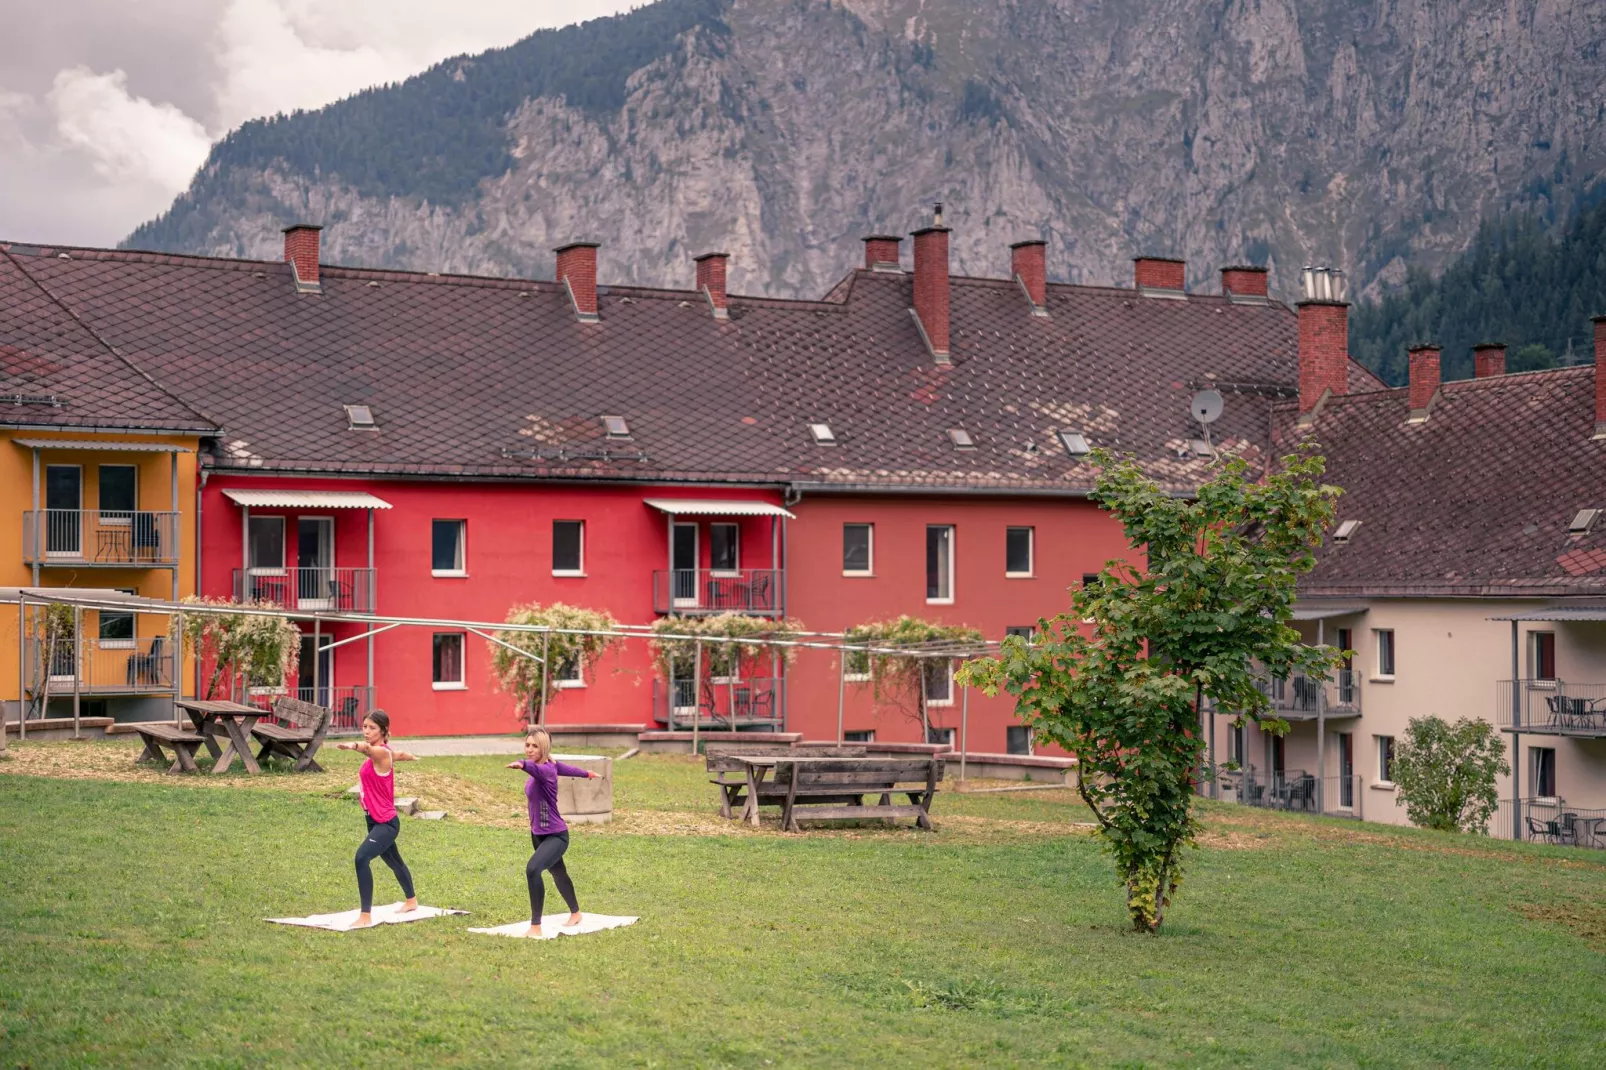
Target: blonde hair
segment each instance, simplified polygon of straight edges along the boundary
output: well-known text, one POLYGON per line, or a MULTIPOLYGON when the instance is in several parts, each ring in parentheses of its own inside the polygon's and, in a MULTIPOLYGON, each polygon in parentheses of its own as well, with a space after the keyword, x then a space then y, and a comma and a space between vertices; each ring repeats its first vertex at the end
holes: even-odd
POLYGON ((548 732, 542 728, 529 728, 526 733, 526 742, 533 742, 537 748, 539 756, 535 761, 544 762, 551 757, 551 740, 548 732))

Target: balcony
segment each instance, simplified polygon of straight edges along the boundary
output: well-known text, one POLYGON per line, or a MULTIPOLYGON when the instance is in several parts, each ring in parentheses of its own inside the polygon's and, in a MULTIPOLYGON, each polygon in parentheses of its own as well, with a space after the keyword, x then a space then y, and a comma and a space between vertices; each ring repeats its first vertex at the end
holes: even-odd
POLYGON ((654 612, 661 615, 706 615, 729 613, 766 617, 782 617, 781 582, 784 570, 775 569, 715 570, 697 569, 675 569, 654 571, 654 612))
POLYGON ((1360 675, 1352 670, 1339 670, 1326 680, 1299 674, 1286 679, 1264 679, 1256 686, 1269 697, 1276 715, 1290 721, 1316 720, 1320 701, 1322 712, 1329 718, 1359 717, 1361 710, 1360 675))
POLYGON ((372 686, 359 685, 344 687, 303 687, 276 689, 252 689, 247 698, 248 704, 270 710, 274 701, 282 697, 294 697, 301 701, 323 706, 331 709, 330 735, 355 735, 360 733, 362 722, 373 708, 373 690, 372 686))
POLYGON ((177 565, 180 551, 179 512, 46 509, 24 511, 23 560, 26 565, 52 566, 165 567, 177 565))
POLYGON ((276 569, 234 569, 233 574, 234 600, 241 602, 258 602, 296 611, 366 613, 374 612, 374 568, 300 567, 276 569))
POLYGON ((1247 772, 1223 772, 1219 775, 1218 790, 1220 799, 1261 808, 1359 818, 1361 814, 1362 779, 1359 775, 1318 777, 1300 770, 1264 777, 1252 769, 1247 772))
POLYGON ((1497 680, 1496 686, 1494 722, 1501 731, 1597 739, 1606 737, 1606 684, 1551 680, 1497 680))
POLYGON ((1579 807, 1560 797, 1530 797, 1521 799, 1501 799, 1485 831, 1494 838, 1515 839, 1546 844, 1606 849, 1606 809, 1579 807))
MULTIPOLYGON (((111 695, 159 694, 173 691, 175 663, 173 643, 163 636, 123 640, 82 639, 75 643, 69 640, 59 642, 49 651, 48 682, 50 694, 58 696, 71 694, 76 689, 80 694, 111 695)), ((28 663, 34 684, 29 689, 34 695, 44 690, 39 675, 44 653, 35 639, 28 642, 28 663)))
POLYGON ((695 722, 700 727, 724 730, 755 728, 779 730, 782 722, 780 707, 781 678, 757 677, 720 682, 703 680, 700 697, 692 679, 653 680, 653 719, 672 731, 690 728, 695 722))

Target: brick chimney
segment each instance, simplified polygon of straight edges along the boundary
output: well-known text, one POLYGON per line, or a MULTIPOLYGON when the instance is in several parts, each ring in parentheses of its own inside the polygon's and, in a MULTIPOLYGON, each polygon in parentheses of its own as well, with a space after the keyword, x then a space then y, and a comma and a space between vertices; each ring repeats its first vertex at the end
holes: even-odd
POLYGON ((1409 371, 1409 389, 1410 419, 1419 421, 1426 419, 1432 402, 1440 387, 1440 347, 1430 344, 1418 344, 1408 349, 1409 371))
POLYGON ((1147 256, 1134 257, 1134 285, 1140 290, 1153 290, 1185 292, 1185 279, 1186 261, 1180 260, 1147 256))
POLYGON ((554 250, 556 257, 556 281, 565 284, 578 319, 582 322, 595 322, 599 319, 597 297, 597 242, 580 241, 567 244, 554 250))
POLYGON ((1028 240, 1011 244, 1011 274, 1022 288, 1032 306, 1032 315, 1047 317, 1046 298, 1046 243, 1041 240, 1028 240))
POLYGON ((319 269, 320 241, 321 226, 301 223, 283 228, 284 242, 284 260, 292 266, 296 289, 300 292, 321 292, 319 269))
POLYGON ((1307 417, 1330 395, 1342 395, 1348 392, 1348 310, 1342 273, 1323 268, 1317 269, 1306 268, 1301 275, 1302 300, 1297 303, 1299 378, 1299 409, 1302 417, 1307 417))
POLYGON ((1268 294, 1268 271, 1265 267, 1238 265, 1221 268, 1222 293, 1230 297, 1266 298, 1268 294))
POLYGON ((868 270, 895 271, 900 270, 900 256, 901 238, 894 235, 870 235, 863 238, 864 248, 864 267, 868 270))
POLYGON ((1474 377, 1478 379, 1503 376, 1505 372, 1506 358, 1506 346, 1502 343, 1483 343, 1473 346, 1474 366, 1474 377))
POLYGON ((914 232, 914 303, 913 314, 930 351, 938 363, 949 362, 950 319, 949 238, 950 229, 942 225, 941 204, 935 208, 933 225, 914 232))
POLYGON ((707 299, 713 311, 714 318, 721 320, 728 318, 726 280, 729 254, 722 252, 705 253, 695 258, 697 288, 707 299))
POLYGON ((1595 352, 1595 424, 1594 438, 1606 438, 1606 315, 1593 317, 1595 352))

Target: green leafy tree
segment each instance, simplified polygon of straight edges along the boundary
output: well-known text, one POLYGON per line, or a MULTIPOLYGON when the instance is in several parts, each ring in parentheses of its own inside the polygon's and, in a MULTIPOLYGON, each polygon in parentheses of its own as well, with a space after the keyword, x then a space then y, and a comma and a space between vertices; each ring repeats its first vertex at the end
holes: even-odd
POLYGON ((1397 744, 1391 773, 1410 820, 1419 826, 1446 831, 1484 832, 1497 806, 1496 776, 1509 774, 1510 768, 1504 757, 1505 745, 1491 725, 1481 720, 1458 719, 1453 726, 1438 717, 1411 718, 1404 738, 1397 744))
POLYGON ((1201 696, 1283 731, 1258 683, 1257 663, 1273 678, 1305 673, 1322 677, 1338 664, 1339 653, 1330 647, 1307 647, 1289 624, 1297 577, 1314 566, 1313 550, 1332 517, 1338 489, 1320 484, 1324 460, 1308 451, 1285 458, 1279 470, 1257 481, 1241 459, 1228 460, 1191 500, 1173 497, 1132 463, 1096 450, 1092 457, 1101 470, 1092 498, 1120 521, 1131 544, 1146 551, 1146 567, 1111 561, 1098 580, 1074 591, 1071 612, 1041 622, 1041 634, 1031 644, 1018 637, 1005 638, 999 658, 971 661, 959 678, 992 694, 1002 689, 1016 697, 1018 713, 1043 738, 1063 746, 1078 760, 1078 785, 1125 885, 1129 917, 1136 931, 1157 932, 1181 878, 1183 853, 1195 840, 1194 787, 1202 752, 1197 701, 1201 696))

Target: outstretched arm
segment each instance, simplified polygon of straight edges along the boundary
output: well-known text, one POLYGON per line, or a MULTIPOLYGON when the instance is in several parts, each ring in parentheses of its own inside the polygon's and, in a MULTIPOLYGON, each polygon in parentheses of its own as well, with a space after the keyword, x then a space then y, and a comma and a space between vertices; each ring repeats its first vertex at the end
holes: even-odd
POLYGON ((364 741, 358 741, 354 742, 341 742, 337 744, 337 749, 344 750, 353 750, 371 756, 372 752, 369 744, 364 741))
POLYGON ((591 779, 598 778, 600 774, 561 762, 554 762, 557 775, 591 779))
POLYGON ((392 749, 391 754, 393 761, 414 761, 419 760, 417 756, 409 752, 392 749))

